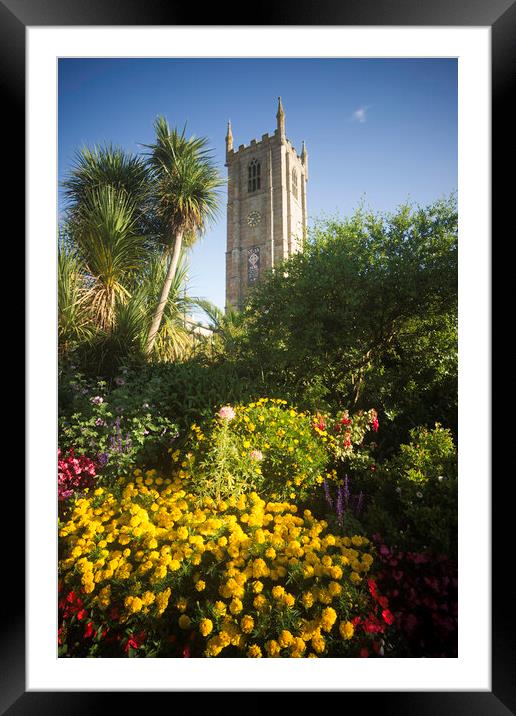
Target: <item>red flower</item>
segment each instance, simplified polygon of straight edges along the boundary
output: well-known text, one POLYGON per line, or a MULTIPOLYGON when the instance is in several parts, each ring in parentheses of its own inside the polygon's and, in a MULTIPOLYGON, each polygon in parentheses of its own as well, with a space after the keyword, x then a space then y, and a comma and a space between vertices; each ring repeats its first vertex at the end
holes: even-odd
POLYGON ((378 597, 377 587, 376 583, 373 579, 369 578, 367 581, 369 591, 373 598, 377 599, 378 597))
POLYGON ((77 612, 77 618, 78 620, 82 620, 87 614, 87 612, 85 609, 81 609, 81 610, 77 612))
POLYGON ((87 624, 84 631, 84 638, 89 638, 93 635, 95 630, 94 627, 93 622, 89 621, 87 624))
POLYGON ((388 609, 384 609, 382 612, 382 616, 385 622, 389 625, 390 625, 394 622, 394 618, 392 614, 388 609))
POLYGON ((129 638, 123 650, 127 653, 129 650, 129 648, 138 649, 143 643, 145 639, 145 632, 141 630, 138 634, 132 634, 129 638))

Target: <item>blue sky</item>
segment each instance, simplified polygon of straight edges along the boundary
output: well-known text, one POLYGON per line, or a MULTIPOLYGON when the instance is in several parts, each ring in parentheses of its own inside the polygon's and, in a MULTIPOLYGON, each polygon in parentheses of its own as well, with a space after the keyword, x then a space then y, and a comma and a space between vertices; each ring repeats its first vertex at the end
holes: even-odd
MULTIPOLYGON (((391 211, 405 201, 424 205, 457 190, 457 61, 453 59, 220 59, 63 59, 59 60, 58 169, 60 181, 66 176, 77 148, 112 143, 136 154, 144 151, 142 145, 153 142, 153 123, 157 115, 165 115, 170 125, 187 126, 187 134, 207 137, 223 177, 227 120, 231 118, 235 147, 276 129, 277 96, 281 95, 286 115, 286 134, 299 152, 304 139, 309 153, 309 179, 307 190, 309 222, 327 215, 349 216, 362 201, 373 210, 391 211)), ((207 298, 223 309, 225 298, 225 257, 226 227, 225 196, 223 192, 219 218, 193 250, 190 265, 190 294, 207 298)))

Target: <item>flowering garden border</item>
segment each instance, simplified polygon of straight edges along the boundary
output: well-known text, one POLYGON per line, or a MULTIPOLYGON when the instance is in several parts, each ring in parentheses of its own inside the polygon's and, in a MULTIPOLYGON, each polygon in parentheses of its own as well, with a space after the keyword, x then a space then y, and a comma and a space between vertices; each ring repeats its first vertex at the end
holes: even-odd
MULTIPOLYGON (((512 185, 502 180, 501 169, 506 162, 506 149, 515 117, 509 109, 510 73, 514 68, 514 49, 512 42, 516 25, 516 5, 505 0, 471 4, 468 0, 437 0, 423 5, 412 0, 398 0, 395 6, 390 0, 362 0, 356 3, 321 0, 316 6, 307 0, 285 2, 269 6, 266 25, 425 25, 492 26, 493 118, 493 148, 495 187, 493 194, 493 231, 501 236, 504 228, 509 229, 510 193, 512 185)), ((9 107, 10 120, 9 141, 4 146, 4 161, 12 173, 24 164, 19 161, 20 147, 24 147, 25 28, 29 26, 76 25, 197 25, 196 8, 158 0, 126 4, 122 14, 119 3, 78 0, 0 0, 0 70, 8 81, 0 84, 4 107, 9 107)), ((512 671, 515 656, 510 641, 514 617, 513 600, 509 599, 504 570, 507 546, 511 544, 509 536, 509 502, 495 490, 493 520, 493 571, 498 584, 493 597, 492 692, 360 693, 361 705, 381 708, 383 713, 410 714, 501 714, 510 713, 504 704, 516 710, 516 694, 512 671)), ((3 593, 5 622, 0 683, 1 712, 13 715, 32 713, 72 713, 78 715, 103 711, 103 704, 112 709, 116 698, 118 707, 121 694, 25 692, 24 595, 24 567, 19 557, 20 543, 7 557, 10 588, 3 593)), ((239 19, 233 24, 246 24, 241 13, 232 13, 231 2, 224 5, 225 12, 221 15, 217 5, 203 7, 203 25, 216 24, 234 17, 239 19)), ((18 182, 11 180, 7 205, 19 216, 24 216, 23 191, 24 182, 22 177, 18 182)), ((256 17, 249 17, 249 24, 256 23, 256 17)), ((346 705, 354 694, 347 693, 346 705)), ((134 701, 136 693, 128 695, 134 701)))

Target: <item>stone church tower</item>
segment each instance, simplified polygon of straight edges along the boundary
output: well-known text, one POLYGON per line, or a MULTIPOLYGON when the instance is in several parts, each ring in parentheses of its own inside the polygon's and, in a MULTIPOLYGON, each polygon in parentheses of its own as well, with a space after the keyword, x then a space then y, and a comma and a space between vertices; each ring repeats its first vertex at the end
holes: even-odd
POLYGON ((236 152, 233 148, 232 128, 229 121, 226 139, 226 165, 228 169, 227 238, 226 265, 226 309, 230 306, 238 309, 242 307, 248 288, 256 282, 262 273, 303 248, 307 226, 306 184, 308 177, 308 158, 304 141, 300 156, 285 135, 285 114, 279 97, 277 116, 277 127, 273 135, 264 134, 260 141, 252 140, 248 146, 240 145, 236 152))

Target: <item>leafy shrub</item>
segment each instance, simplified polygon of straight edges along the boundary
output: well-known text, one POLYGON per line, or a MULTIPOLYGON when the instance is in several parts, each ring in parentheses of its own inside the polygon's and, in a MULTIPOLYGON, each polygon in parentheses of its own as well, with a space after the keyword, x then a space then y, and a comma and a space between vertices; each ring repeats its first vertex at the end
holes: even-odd
POLYGON ((375 470, 365 469, 356 473, 357 483, 367 496, 366 508, 361 520, 369 533, 379 533, 387 543, 405 549, 424 551, 429 550, 437 554, 443 553, 453 557, 457 551, 457 455, 450 431, 436 424, 433 430, 422 427, 410 431, 411 443, 401 446, 398 453, 382 464, 374 466, 375 470))
POLYGON ((203 429, 194 424, 187 445, 186 461, 180 475, 189 489, 199 494, 207 494, 217 499, 244 492, 256 491, 262 496, 277 499, 306 497, 315 485, 323 481, 323 474, 331 456, 329 449, 331 439, 326 431, 320 428, 310 415, 298 411, 288 405, 286 400, 261 398, 246 405, 223 406, 213 419, 203 429))
POLYGON ((125 377, 117 376, 118 385, 116 390, 109 390, 106 381, 90 381, 78 373, 70 384, 70 388, 73 392, 68 411, 59 416, 59 444, 62 449, 72 448, 95 457, 99 484, 113 484, 118 478, 131 474, 135 464, 160 467, 168 462, 168 449, 174 445, 179 433, 176 424, 161 414, 154 404, 134 398, 125 386, 125 377))
POLYGON ((307 509, 300 516, 296 506, 287 502, 266 502, 255 493, 217 502, 208 497, 201 499, 184 491, 181 480, 164 479, 154 471, 136 472, 134 481, 121 486, 121 495, 100 487, 89 497, 78 500, 69 519, 60 529, 60 655, 76 656, 234 656, 261 657, 374 656, 389 648, 389 627, 393 619, 386 600, 381 603, 372 596, 366 577, 374 563, 374 550, 367 537, 338 537, 328 532, 326 522, 317 520, 307 509))

